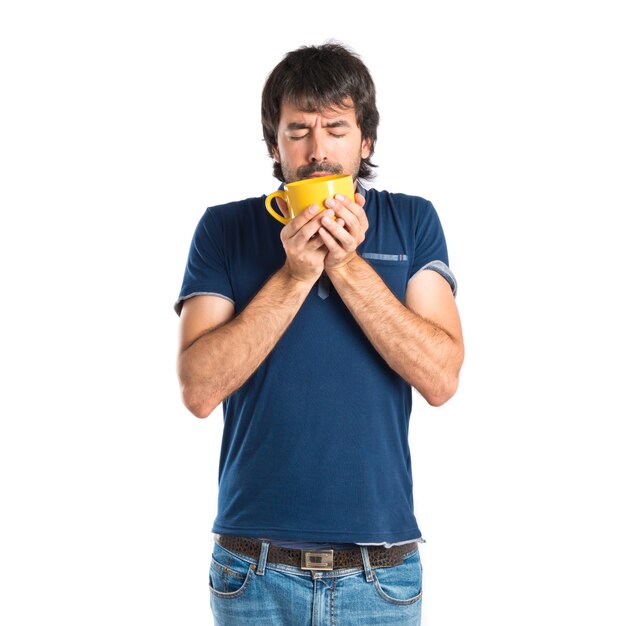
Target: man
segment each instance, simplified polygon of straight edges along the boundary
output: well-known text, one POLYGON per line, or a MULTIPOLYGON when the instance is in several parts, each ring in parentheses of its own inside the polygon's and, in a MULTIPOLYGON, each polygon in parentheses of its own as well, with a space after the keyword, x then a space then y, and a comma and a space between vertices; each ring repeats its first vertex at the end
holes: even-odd
POLYGON ((412 385, 431 405, 441 405, 455 393, 463 357, 461 326, 454 298, 456 284, 448 265, 445 238, 433 206, 424 199, 363 188, 360 181, 371 177, 378 119, 373 81, 359 57, 338 44, 301 48, 286 55, 267 78, 262 97, 263 132, 277 179, 286 183, 315 176, 348 172, 355 180, 355 201, 338 196, 304 211, 283 227, 264 210, 264 196, 208 209, 196 229, 176 310, 181 314, 180 380, 184 403, 195 416, 206 417, 223 402, 224 428, 219 471, 218 513, 213 529, 216 534, 210 577, 211 604, 216 624, 338 624, 419 624, 421 608, 421 569, 418 546, 421 535, 414 516, 408 432, 412 385))

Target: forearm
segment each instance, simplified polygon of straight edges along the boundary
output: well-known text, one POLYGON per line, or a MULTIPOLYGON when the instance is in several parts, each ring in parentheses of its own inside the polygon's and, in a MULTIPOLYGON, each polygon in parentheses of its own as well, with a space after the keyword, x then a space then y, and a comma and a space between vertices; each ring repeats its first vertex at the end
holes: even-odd
POLYGON ((441 327, 410 310, 399 301, 372 267, 359 256, 345 265, 327 272, 338 293, 372 344, 388 365, 421 393, 428 402, 434 405, 441 405, 454 394, 458 383, 458 376, 463 356, 462 338, 453 336, 441 327))
POLYGON ((178 366, 183 399, 188 409, 197 417, 207 417, 221 401, 243 385, 259 366, 274 347, 299 310, 311 288, 311 283, 294 279, 285 268, 281 268, 266 283, 240 314, 228 322, 201 335, 182 351, 179 357, 178 366))

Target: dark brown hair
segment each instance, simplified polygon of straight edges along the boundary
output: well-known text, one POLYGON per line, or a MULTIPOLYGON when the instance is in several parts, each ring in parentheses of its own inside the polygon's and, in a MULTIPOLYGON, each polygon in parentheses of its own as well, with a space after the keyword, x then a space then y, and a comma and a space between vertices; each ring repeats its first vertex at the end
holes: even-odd
MULTIPOLYGON (((367 180, 372 178, 375 165, 370 161, 376 141, 379 116, 375 99, 375 87, 368 69, 357 55, 342 45, 335 43, 327 43, 320 46, 305 46, 288 53, 267 78, 262 95, 262 119, 263 133, 269 155, 273 157, 272 149, 277 146, 277 132, 279 123, 281 102, 286 101, 307 112, 317 112, 327 108, 345 108, 347 100, 351 100, 362 137, 371 141, 370 155, 361 161, 358 177, 367 180)), ((285 180, 280 163, 274 162, 274 176, 281 181, 285 180)))

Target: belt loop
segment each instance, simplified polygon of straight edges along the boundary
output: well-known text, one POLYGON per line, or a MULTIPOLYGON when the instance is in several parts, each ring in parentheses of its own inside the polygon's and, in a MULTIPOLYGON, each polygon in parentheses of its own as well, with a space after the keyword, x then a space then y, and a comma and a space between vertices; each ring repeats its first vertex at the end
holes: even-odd
POLYGON ((366 546, 360 546, 361 553, 367 582, 371 584, 374 580, 374 576, 370 562, 368 550, 366 546))
POLYGON ((256 574, 261 576, 264 575, 270 543, 266 541, 263 541, 261 547, 256 574))

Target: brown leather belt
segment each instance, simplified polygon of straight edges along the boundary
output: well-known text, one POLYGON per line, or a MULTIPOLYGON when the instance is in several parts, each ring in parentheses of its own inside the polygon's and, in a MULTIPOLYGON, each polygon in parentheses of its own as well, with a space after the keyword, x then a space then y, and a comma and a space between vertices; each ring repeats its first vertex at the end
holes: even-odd
MULTIPOLYGON (((360 547, 342 550, 303 550, 278 547, 270 543, 267 559, 268 563, 282 564, 312 570, 333 570, 349 568, 363 568, 363 562, 360 547)), ((401 564, 407 554, 414 550, 417 546, 416 541, 408 544, 386 548, 382 546, 368 546, 368 552, 371 568, 391 567, 401 564)), ((217 544, 234 553, 251 558, 258 559, 260 555, 263 540, 253 538, 217 535, 215 539, 217 544)))

